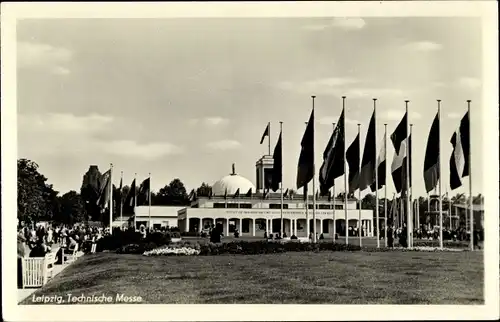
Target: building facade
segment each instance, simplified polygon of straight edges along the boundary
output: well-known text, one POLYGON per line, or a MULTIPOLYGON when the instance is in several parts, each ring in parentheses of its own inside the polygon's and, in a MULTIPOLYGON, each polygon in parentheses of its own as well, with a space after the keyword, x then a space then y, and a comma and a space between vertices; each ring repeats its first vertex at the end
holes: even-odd
POLYGON ((281 193, 268 193, 273 158, 265 156, 256 162, 256 188, 250 180, 236 174, 233 164, 233 172, 214 183, 212 187, 212 195, 208 197, 198 197, 192 201, 190 207, 186 207, 178 211, 178 226, 181 231, 188 232, 200 232, 218 224, 222 225, 224 234, 229 235, 237 229, 242 236, 262 236, 266 233, 279 233, 281 229, 281 218, 283 218, 283 231, 289 236, 305 237, 309 235, 307 231, 307 222, 308 218, 310 232, 314 232, 314 224, 318 234, 322 234, 326 237, 333 236, 335 221, 335 233, 345 236, 346 230, 362 229, 363 236, 373 236, 373 210, 357 210, 357 202, 354 198, 347 201, 347 208, 343 199, 332 200, 327 197, 318 197, 316 201, 315 224, 313 218, 313 196, 308 196, 307 208, 304 195, 285 193, 283 205, 283 210, 281 210, 281 193))

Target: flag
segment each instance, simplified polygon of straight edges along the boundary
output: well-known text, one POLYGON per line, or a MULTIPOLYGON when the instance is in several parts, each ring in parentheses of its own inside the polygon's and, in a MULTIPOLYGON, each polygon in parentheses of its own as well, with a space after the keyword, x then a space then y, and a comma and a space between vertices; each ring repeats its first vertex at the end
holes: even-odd
POLYGON ((403 141, 408 137, 407 128, 407 122, 408 122, 407 118, 407 114, 406 112, 403 118, 400 122, 391 136, 391 140, 395 149, 396 152, 400 151, 400 146, 403 141))
POLYGON ((119 188, 120 194, 120 202, 123 202, 122 188, 123 186, 123 177, 121 177, 120 182, 119 188))
MULTIPOLYGON (((394 154, 394 158, 391 167, 391 171, 394 183, 397 193, 399 193, 406 189, 406 172, 407 142, 409 142, 411 151, 411 135, 409 138, 401 142, 399 152, 394 154)), ((410 158, 410 175, 412 166, 411 157, 410 158)), ((411 185, 411 175, 410 177, 410 187, 411 185)))
POLYGON ((285 189, 287 190, 285 191, 283 196, 285 197, 283 198, 287 198, 289 193, 289 189, 285 189))
POLYGON ((247 192, 245 196, 248 197, 252 197, 252 188, 250 188, 247 192))
POLYGON ((195 201, 195 194, 196 194, 194 189, 193 188, 189 195, 189 201, 191 202, 195 201))
POLYGON ((426 192, 429 192, 435 188, 440 178, 439 166, 440 144, 440 126, 439 113, 436 115, 431 127, 427 143, 426 152, 424 162, 424 180, 426 192))
POLYGON ((282 134, 281 132, 273 154, 273 166, 271 180, 272 180, 271 184, 271 188, 275 193, 279 188, 280 184, 282 181, 282 134))
POLYGON ((323 154, 323 163, 320 169, 320 174, 319 178, 320 184, 320 190, 323 194, 334 186, 334 180, 344 174, 344 151, 345 147, 344 128, 344 110, 343 110, 338 122, 323 154))
POLYGON ((134 206, 134 199, 136 195, 136 180, 134 179, 131 185, 125 200, 125 202, 124 204, 129 206, 132 207, 134 206))
POLYGON ((383 140, 377 161, 378 183, 378 187, 375 187, 375 182, 373 182, 370 186, 371 191, 375 191, 382 188, 386 183, 386 158, 385 160, 386 154, 386 138, 384 134, 384 140, 383 140))
POLYGON ((469 175, 469 158, 470 126, 469 113, 467 112, 460 122, 460 125, 456 132, 453 135, 450 141, 453 147, 453 151, 450 160, 450 185, 452 191, 462 185, 461 178, 465 177, 469 175))
POLYGON ((137 204, 139 204, 149 202, 150 186, 150 178, 147 178, 141 183, 138 190, 137 199, 137 204))
POLYGON ((314 108, 311 113, 310 118, 303 136, 301 143, 301 152, 299 158, 297 174, 297 190, 304 186, 312 180, 314 175, 314 108))
POLYGON ((264 191, 262 197, 263 195, 263 199, 266 199, 267 198, 269 193, 269 189, 265 190, 264 191))
POLYGON ((260 143, 261 144, 262 144, 266 136, 269 136, 270 128, 269 130, 270 125, 268 122, 268 125, 267 125, 265 130, 261 138, 260 143))
POLYGON ((349 166, 349 174, 348 178, 349 182, 349 192, 353 192, 359 188, 359 149, 360 151, 359 133, 346 151, 346 156, 347 162, 349 166))
POLYGON ((375 169, 377 161, 376 148, 375 150, 376 142, 375 115, 375 111, 374 111, 371 118, 368 129, 366 137, 361 167, 359 179, 359 187, 361 191, 365 190, 368 187, 373 183, 375 183, 375 169))
POLYGON ((227 197, 227 189, 226 187, 224 195, 224 199, 228 198, 227 197))
POLYGON ((97 201, 97 205, 104 207, 108 204, 110 196, 109 185, 110 185, 111 173, 111 169, 107 171, 101 176, 101 177, 99 181, 99 196, 97 201))
POLYGON ((303 199, 304 201, 308 200, 308 186, 307 183, 304 187, 303 195, 303 199))
POLYGON ((240 188, 238 188, 233 196, 233 200, 235 198, 238 198, 240 195, 240 188))

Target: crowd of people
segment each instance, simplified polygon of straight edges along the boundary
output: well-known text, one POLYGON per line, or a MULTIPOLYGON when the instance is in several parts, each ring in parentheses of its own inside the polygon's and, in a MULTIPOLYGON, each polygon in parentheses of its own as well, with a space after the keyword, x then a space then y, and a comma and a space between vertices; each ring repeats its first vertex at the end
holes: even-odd
POLYGON ((85 252, 91 249, 92 243, 96 243, 101 238, 109 233, 109 228, 95 227, 91 227, 83 225, 60 225, 46 224, 28 225, 21 223, 18 228, 18 233, 17 237, 18 245, 18 257, 42 257, 46 254, 51 251, 53 247, 65 249, 71 253, 75 248, 85 252))

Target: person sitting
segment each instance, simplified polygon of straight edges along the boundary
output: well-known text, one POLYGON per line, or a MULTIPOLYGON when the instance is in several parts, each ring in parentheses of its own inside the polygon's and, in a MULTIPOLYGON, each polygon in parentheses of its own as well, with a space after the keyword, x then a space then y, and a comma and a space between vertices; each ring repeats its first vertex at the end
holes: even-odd
POLYGON ((44 243, 43 239, 38 239, 35 246, 32 249, 29 255, 30 258, 37 257, 45 257, 49 250, 47 246, 44 243))

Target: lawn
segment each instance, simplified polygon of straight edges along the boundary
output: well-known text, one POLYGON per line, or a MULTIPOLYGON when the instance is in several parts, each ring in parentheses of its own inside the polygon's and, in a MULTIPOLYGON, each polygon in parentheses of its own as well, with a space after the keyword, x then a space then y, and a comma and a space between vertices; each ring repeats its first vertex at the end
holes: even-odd
MULTIPOLYGON (((378 304, 483 304, 483 252, 381 252, 377 253, 359 252, 281 253, 280 254, 258 255, 172 257, 146 257, 139 255, 124 255, 112 253, 101 253, 85 255, 57 276, 33 295, 61 296, 65 298, 68 293, 87 296, 104 294, 114 297, 118 294, 142 297, 142 303, 159 304, 231 304, 235 303, 268 304, 378 304)), ((32 295, 21 304, 32 304, 32 295)))

